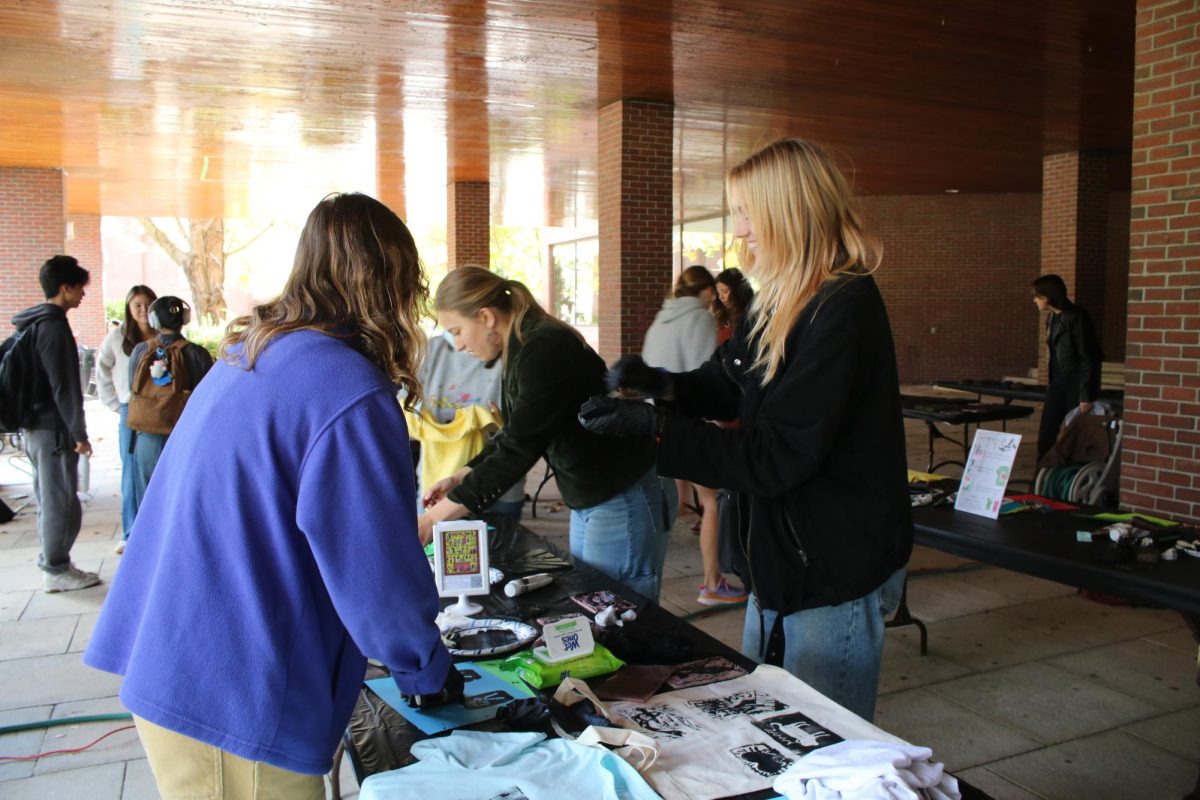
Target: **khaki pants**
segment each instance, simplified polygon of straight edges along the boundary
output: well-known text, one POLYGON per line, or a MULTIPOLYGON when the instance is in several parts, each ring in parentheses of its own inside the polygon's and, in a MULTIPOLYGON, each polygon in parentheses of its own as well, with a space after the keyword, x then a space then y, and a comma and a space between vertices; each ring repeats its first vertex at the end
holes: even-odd
POLYGON ((242 758, 178 733, 166 729, 135 716, 136 728, 146 753, 160 794, 164 800, 325 800, 326 794, 323 776, 302 774, 242 758))

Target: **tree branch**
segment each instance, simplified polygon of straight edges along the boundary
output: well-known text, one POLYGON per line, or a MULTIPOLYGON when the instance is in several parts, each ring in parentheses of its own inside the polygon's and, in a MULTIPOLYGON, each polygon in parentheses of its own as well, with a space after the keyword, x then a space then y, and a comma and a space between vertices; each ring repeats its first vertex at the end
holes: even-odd
POLYGON ((186 267, 188 255, 177 246, 149 217, 137 217, 147 235, 154 239, 161 249, 178 265, 186 267))
POLYGON ((247 248, 269 231, 275 225, 273 220, 248 240, 235 248, 224 252, 225 260, 247 248))

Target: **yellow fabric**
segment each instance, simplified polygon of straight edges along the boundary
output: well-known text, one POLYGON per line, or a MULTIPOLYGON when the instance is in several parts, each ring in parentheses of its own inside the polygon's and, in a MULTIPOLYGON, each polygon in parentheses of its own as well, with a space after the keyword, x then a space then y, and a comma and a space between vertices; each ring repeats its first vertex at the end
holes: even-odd
POLYGON ((422 444, 421 487, 426 490, 439 480, 449 476, 466 464, 469 460, 481 451, 486 444, 489 430, 500 427, 502 419, 487 407, 475 405, 469 405, 456 410, 454 419, 447 423, 440 423, 425 409, 418 414, 405 410, 405 416, 410 438, 419 440, 422 444))
POLYGON ((324 776, 302 774, 272 766, 263 762, 250 761, 194 739, 161 727, 136 716, 134 721, 149 762, 159 793, 164 800, 324 800, 326 795, 324 776))

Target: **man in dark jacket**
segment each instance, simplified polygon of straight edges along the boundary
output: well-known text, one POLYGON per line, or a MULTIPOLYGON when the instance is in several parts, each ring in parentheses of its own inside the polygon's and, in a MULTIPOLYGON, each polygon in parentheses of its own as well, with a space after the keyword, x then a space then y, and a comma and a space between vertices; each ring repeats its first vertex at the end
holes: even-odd
POLYGON ((38 529, 41 546, 38 563, 43 572, 43 590, 49 593, 86 588, 100 583, 99 575, 75 568, 70 559, 70 551, 80 531, 81 507, 77 492, 79 456, 91 454, 85 423, 78 354, 73 334, 66 316, 68 311, 79 306, 85 296, 90 274, 72 256, 56 255, 42 265, 38 276, 47 301, 20 312, 12 320, 19 330, 36 325, 32 333, 41 371, 29 379, 39 382, 33 395, 42 399, 33 421, 25 428, 25 444, 34 468, 34 490, 38 504, 38 529))

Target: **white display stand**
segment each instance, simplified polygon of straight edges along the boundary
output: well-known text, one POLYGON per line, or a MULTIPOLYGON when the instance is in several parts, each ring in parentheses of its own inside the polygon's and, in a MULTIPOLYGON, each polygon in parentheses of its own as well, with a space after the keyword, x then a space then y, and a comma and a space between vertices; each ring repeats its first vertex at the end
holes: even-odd
POLYGON ((458 602, 448 607, 446 612, 466 616, 477 614, 483 607, 470 601, 468 596, 488 594, 490 590, 487 523, 483 521, 458 520, 436 523, 433 528, 434 576, 439 595, 443 597, 458 597, 458 602))

